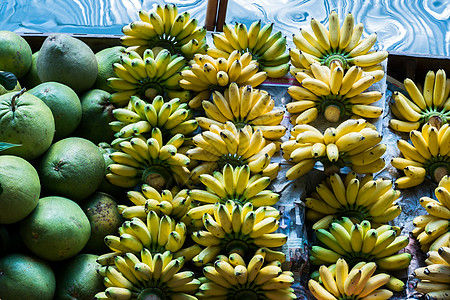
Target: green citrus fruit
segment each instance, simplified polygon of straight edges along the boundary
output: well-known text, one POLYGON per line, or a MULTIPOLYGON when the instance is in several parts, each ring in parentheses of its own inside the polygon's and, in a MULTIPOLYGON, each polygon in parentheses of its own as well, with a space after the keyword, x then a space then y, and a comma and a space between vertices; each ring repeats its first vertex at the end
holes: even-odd
POLYGON ((97 77, 98 69, 95 55, 89 46, 82 41, 67 34, 60 33, 50 35, 46 38, 39 51, 39 55, 37 59, 37 72, 39 77, 42 82, 53 81, 59 82, 67 85, 73 89, 76 93, 81 93, 91 88, 97 77))
POLYGON ((22 145, 19 147, 13 147, 2 152, 2 154, 10 154, 19 156, 29 160, 36 158, 46 151, 50 146, 52 142, 55 130, 55 122, 50 108, 41 100, 35 96, 26 92, 16 98, 17 92, 12 92, 0 96, 0 141, 15 144, 22 145))
POLYGON ((104 160, 102 155, 97 146, 88 140, 76 137, 69 137, 54 143, 42 157, 37 168, 41 179, 41 184, 44 190, 49 194, 58 195, 63 196, 75 201, 80 201, 86 198, 95 192, 102 182, 104 175, 104 160))
POLYGON ((115 108, 113 104, 109 101, 110 93, 100 89, 92 89, 83 94, 80 98, 82 110, 82 115, 80 124, 74 133, 74 135, 85 138, 96 144, 103 142, 111 142, 114 138, 114 132, 110 127, 109 123, 115 120, 112 112, 115 108))
POLYGON ((29 70, 23 78, 21 78, 22 85, 28 89, 31 89, 40 84, 41 82, 37 73, 37 64, 36 64, 39 51, 36 51, 32 56, 32 61, 31 66, 29 70))
POLYGON ((98 73, 97 78, 94 84, 93 88, 97 89, 101 89, 110 93, 116 92, 108 85, 106 80, 111 77, 117 77, 112 67, 114 63, 120 62, 120 58, 121 54, 125 51, 125 47, 121 46, 116 46, 112 47, 106 48, 100 51, 95 54, 98 64, 98 73))
POLYGON ((54 297, 56 283, 55 282, 55 275, 48 263, 40 259, 27 255, 15 253, 17 254, 11 254, 0 259, 0 299, 11 300, 22 300, 26 299, 41 300, 50 300, 54 297))
POLYGON ((80 100, 77 94, 69 86, 56 82, 44 82, 28 91, 30 93, 41 99, 52 111, 55 122, 55 133, 54 140, 58 140, 67 137, 76 129, 80 122, 82 113, 80 100))
POLYGON ((105 193, 97 192, 80 205, 91 223, 91 237, 82 252, 94 254, 101 254, 109 252, 111 250, 104 244, 104 237, 109 234, 113 235, 117 233, 117 228, 120 227, 124 220, 117 209, 117 202, 113 197, 105 193))
POLYGON ((8 224, 17 222, 25 218, 37 205, 40 195, 41 188, 38 173, 32 165, 24 159, 17 156, 7 155, 0 155, 0 224, 8 224))
POLYGON ((54 300, 89 300, 94 299, 95 294, 105 289, 103 282, 103 277, 98 274, 97 271, 100 266, 96 261, 98 257, 97 255, 87 254, 79 254, 74 257, 64 262, 64 266, 57 272, 57 279, 58 277, 54 300))
POLYGON ((25 75, 31 67, 32 57, 32 52, 30 47, 26 40, 17 34, 13 32, 9 31, 0 31, 0 70, 12 72, 19 79, 25 75))
MULTIPOLYGON (((19 82, 20 81, 15 81, 17 82, 14 88, 10 89, 8 89, 0 83, 0 95, 2 95, 11 92, 17 92, 21 90, 21 86, 19 82)), ((0 76, 2 76, 1 72, 5 74, 4 71, 0 71, 0 76)), ((8 74, 12 74, 11 72, 8 74)))
POLYGON ((66 259, 75 255, 81 251, 89 239, 91 230, 89 221, 83 211, 78 204, 71 200, 63 197, 55 196, 40 198, 38 204, 31 214, 20 223, 20 235, 26 247, 36 255, 50 261, 57 261, 66 259))

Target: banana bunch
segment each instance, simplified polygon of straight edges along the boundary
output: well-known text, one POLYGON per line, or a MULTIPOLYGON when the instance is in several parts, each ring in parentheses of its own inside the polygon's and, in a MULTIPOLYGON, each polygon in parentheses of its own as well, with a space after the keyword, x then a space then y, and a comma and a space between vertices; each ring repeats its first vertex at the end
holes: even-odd
POLYGON ((227 58, 233 51, 237 50, 241 53, 250 53, 254 59, 258 61, 260 70, 267 72, 267 75, 272 78, 278 78, 284 76, 289 70, 289 65, 290 57, 288 52, 286 52, 286 37, 283 37, 280 31, 272 35, 273 24, 267 24, 261 27, 261 21, 259 20, 251 24, 248 30, 245 24, 240 23, 236 23, 234 27, 229 24, 224 24, 223 33, 216 33, 212 35, 215 48, 208 48, 206 53, 215 58, 223 57, 227 58))
POLYGON ((393 114, 397 119, 391 119, 389 124, 391 128, 397 131, 406 132, 419 129, 421 125, 428 122, 439 129, 444 124, 450 122, 450 78, 446 78, 446 74, 443 69, 439 69, 436 73, 431 70, 427 72, 422 90, 411 79, 407 78, 403 82, 410 99, 400 92, 394 92, 392 98, 394 102, 391 106, 391 110, 393 114))
POLYGON ((359 174, 363 174, 376 173, 385 167, 384 159, 380 158, 386 152, 386 144, 380 144, 382 136, 363 119, 348 119, 335 128, 331 127, 327 128, 323 134, 313 126, 305 124, 295 125, 291 131, 291 135, 290 139, 281 145, 282 152, 285 159, 296 164, 285 173, 288 180, 293 180, 302 176, 311 170, 317 162, 321 162, 328 174, 339 172, 340 169, 346 166, 350 167, 353 171, 359 174))
POLYGON ((161 193, 151 186, 147 184, 143 184, 141 188, 141 192, 131 190, 126 193, 128 198, 135 206, 127 206, 121 205, 120 213, 126 220, 135 217, 145 218, 150 211, 153 211, 159 215, 166 215, 176 220, 180 220, 184 217, 191 207, 192 201, 192 197, 190 197, 186 189, 181 190, 175 194, 168 190, 163 190, 161 193))
POLYGON ((372 84, 380 80, 384 77, 384 72, 381 70, 368 74, 364 73, 360 67, 353 66, 344 73, 344 68, 341 67, 338 62, 334 61, 330 67, 321 65, 317 62, 313 62, 310 66, 310 70, 303 69, 295 73, 295 76, 300 85, 293 85, 288 88, 288 92, 295 101, 286 104, 287 111, 292 115, 291 122, 293 125, 310 123, 316 119, 319 113, 323 114, 326 119, 330 122, 336 122, 345 116, 352 116, 366 118, 378 118, 382 113, 384 109, 370 104, 380 100, 383 94, 379 91, 366 91, 372 84))
POLYGON ((324 229, 320 229, 316 230, 316 237, 325 247, 316 245, 311 247, 310 254, 310 262, 315 265, 320 265, 324 264, 329 265, 335 263, 341 256, 347 259, 353 264, 363 261, 370 262, 375 262, 379 269, 390 271, 404 269, 408 267, 412 257, 410 253, 396 253, 408 245, 409 241, 408 237, 399 235, 398 229, 389 225, 382 225, 377 228, 373 228, 370 222, 366 220, 360 223, 354 223, 348 218, 341 218, 340 220, 331 223, 328 230, 324 229))
POLYGON ((388 51, 377 51, 371 50, 377 39, 377 34, 373 33, 366 38, 361 39, 364 29, 363 23, 354 24, 354 18, 351 13, 347 14, 341 28, 338 14, 333 10, 329 16, 329 30, 315 18, 311 18, 311 28, 313 33, 300 28, 300 34, 293 34, 293 41, 297 48, 294 54, 291 50, 291 63, 296 68, 308 68, 312 61, 316 61, 323 65, 330 66, 333 61, 339 62, 342 68, 346 69, 353 65, 363 67, 365 71, 380 70, 381 66, 377 65, 386 59, 388 55, 388 51))
POLYGON ((395 182, 396 187, 402 189, 416 186, 422 183, 427 175, 435 182, 439 182, 443 176, 450 174, 450 127, 448 123, 438 129, 428 123, 423 126, 421 131, 415 130, 410 131, 410 136, 411 144, 404 140, 397 140, 397 146, 403 156, 391 159, 391 165, 396 168, 403 171, 405 176, 398 178, 395 182))
MULTIPOLYGON (((191 235, 193 241, 198 244, 205 247, 199 254, 192 259, 193 263, 198 266, 204 265, 214 260, 218 254, 227 255, 236 252, 242 255, 252 255, 259 247, 279 247, 285 244, 287 240, 287 236, 281 233, 274 233, 278 228, 279 224, 278 220, 280 216, 277 209, 270 207, 260 207, 254 211, 252 203, 247 203, 243 206, 232 201, 228 200, 225 204, 218 203, 210 205, 205 205, 201 206, 197 209, 191 209, 187 215, 193 219, 201 218, 204 226, 204 230, 198 230, 191 235)), ((271 257, 277 257, 278 261, 282 260, 284 253, 275 251, 271 257)))
POLYGON ((197 291, 201 283, 195 276, 194 272, 190 271, 181 271, 185 261, 183 257, 173 258, 171 251, 166 251, 162 253, 157 253, 153 255, 149 250, 143 249, 140 253, 140 258, 132 253, 128 252, 114 258, 114 264, 100 267, 97 272, 103 277, 103 281, 106 288, 104 292, 99 292, 95 295, 95 299, 189 299, 194 300, 198 298, 193 296, 197 291))
POLYGON ((122 29, 124 36, 119 39, 124 46, 129 46, 128 50, 132 50, 142 54, 146 49, 158 47, 168 49, 171 54, 180 54, 187 58, 191 58, 195 53, 205 53, 207 47, 206 42, 206 29, 202 27, 198 27, 198 20, 190 17, 189 12, 178 14, 178 9, 176 5, 170 4, 163 5, 157 5, 155 10, 150 12, 143 10, 139 11, 139 20, 124 26, 122 29))
MULTIPOLYGON (((134 212, 135 216, 124 222, 118 230, 120 236, 108 235, 104 238, 105 243, 112 251, 119 252, 131 252, 137 254, 145 248, 154 253, 161 253, 165 251, 170 251, 174 253, 181 249, 184 244, 187 234, 186 225, 182 222, 178 222, 166 215, 159 216, 155 211, 150 211, 144 215, 134 212)), ((127 214, 127 219, 131 216, 127 214)))
MULTIPOLYGON (((242 128, 238 129, 234 123, 227 121, 222 128, 214 124, 209 125, 209 131, 205 131, 193 137, 193 142, 196 147, 187 151, 187 156, 192 160, 196 160, 200 161, 199 165, 191 170, 191 179, 195 181, 200 174, 211 173, 215 170, 221 169, 227 164, 234 166, 239 166, 248 165, 252 174, 259 173, 265 177, 275 178, 280 168, 279 163, 270 163, 271 157, 276 153, 276 144, 272 142, 267 142, 264 138, 262 131, 259 129, 254 130, 250 125, 246 125, 242 128)), ((202 119, 197 119, 201 127, 205 126, 202 119)))
POLYGON ((241 205, 246 203, 250 203, 255 207, 268 206, 276 204, 279 199, 279 194, 266 189, 272 181, 269 177, 264 177, 259 174, 250 176, 250 168, 246 165, 233 168, 230 164, 226 164, 223 168, 222 172, 214 170, 213 175, 207 174, 203 174, 199 176, 199 180, 206 188, 206 190, 194 189, 190 189, 188 193, 191 199, 203 203, 215 204, 216 202, 225 203, 230 200, 241 205))
POLYGON ((427 254, 428 257, 426 261, 428 267, 417 268, 412 275, 421 280, 414 283, 414 289, 418 292, 425 294, 427 299, 448 299, 450 295, 450 248, 448 247, 441 247, 434 251, 429 251, 427 254))
POLYGON ((426 252, 429 251, 435 251, 443 246, 450 247, 450 177, 447 175, 442 178, 438 186, 435 190, 435 195, 438 200, 435 200, 429 197, 422 197, 419 202, 426 209, 429 214, 425 215, 421 215, 414 218, 413 224, 416 228, 412 232, 413 236, 417 238, 421 246, 422 251, 426 252))
MULTIPOLYGON (((178 84, 183 89, 201 93, 208 90, 223 90, 229 86, 232 82, 236 82, 240 86, 250 85, 253 87, 260 85, 267 77, 267 73, 263 71, 258 72, 259 69, 257 61, 253 59, 251 53, 246 53, 242 54, 236 50, 229 55, 228 59, 222 57, 217 59, 210 56, 197 54, 190 62, 190 69, 181 71, 181 79, 178 84)), ((208 94, 204 99, 210 98, 208 94)))
POLYGON ((371 299, 388 300, 394 293, 388 289, 378 289, 389 282, 391 275, 383 273, 374 274, 377 268, 377 264, 373 262, 362 262, 357 264, 350 270, 348 264, 344 258, 339 258, 333 268, 322 265, 319 269, 320 280, 322 284, 313 279, 309 280, 308 285, 309 289, 316 299, 338 300, 339 299, 371 299))
POLYGON ((343 180, 337 173, 334 173, 316 187, 316 191, 312 193, 310 197, 305 199, 305 204, 309 209, 306 215, 307 219, 314 222, 313 229, 327 229, 332 221, 340 217, 348 216, 359 221, 367 220, 377 223, 387 223, 397 217, 401 212, 401 207, 393 202, 397 200, 401 195, 399 191, 393 189, 393 181, 381 178, 376 180, 369 174, 359 180, 354 172, 350 172, 343 180))
POLYGON ((190 95, 188 92, 180 90, 178 82, 181 78, 180 70, 187 68, 184 57, 177 55, 171 55, 168 49, 161 50, 157 54, 150 49, 146 49, 142 56, 135 51, 129 51, 122 55, 119 63, 113 63, 113 69, 117 77, 112 77, 107 80, 107 84, 117 92, 110 95, 110 102, 121 107, 127 106, 131 96, 139 96, 141 99, 152 100, 155 96, 167 94, 168 98, 180 98, 182 102, 188 102, 190 95))
POLYGON ((223 94, 218 91, 214 91, 212 95, 213 102, 205 100, 201 103, 207 117, 198 117, 203 130, 209 130, 209 125, 214 124, 222 128, 227 121, 234 123, 238 127, 242 127, 246 125, 251 125, 254 131, 260 129, 265 139, 272 140, 277 140, 284 136, 286 128, 280 124, 284 116, 284 110, 281 108, 274 108, 275 102, 266 91, 253 89, 251 85, 243 86, 240 89, 234 81, 223 94))
POLYGON ((184 136, 181 134, 177 134, 164 144, 163 140, 162 133, 158 127, 154 127, 151 131, 151 137, 146 139, 141 136, 134 137, 129 140, 122 141, 118 145, 120 151, 115 152, 110 154, 111 159, 115 162, 107 167, 106 179, 114 185, 127 188, 133 187, 140 183, 147 183, 158 190, 162 190, 173 185, 174 182, 179 186, 183 185, 189 180, 190 171, 185 167, 190 164, 190 159, 183 154, 177 152, 178 148, 184 143, 184 136))
POLYGON ((293 273, 289 271, 282 271, 280 261, 268 260, 272 262, 264 264, 266 259, 269 255, 259 248, 255 255, 251 258, 247 264, 242 256, 237 253, 232 254, 214 262, 214 264, 203 268, 203 273, 205 278, 199 288, 199 292, 195 295, 200 299, 271 299, 275 300, 296 299, 296 296, 290 286, 294 283, 293 273))
POLYGON ((115 136, 117 139, 112 142, 113 145, 125 140, 129 140, 133 137, 142 135, 147 138, 153 128, 158 127, 162 132, 164 138, 170 138, 178 134, 189 135, 197 129, 198 123, 193 117, 191 112, 186 103, 181 103, 180 99, 176 98, 169 101, 165 102, 162 96, 156 96, 150 104, 136 96, 131 96, 129 103, 127 108, 117 108, 112 111, 113 115, 117 120, 110 122, 111 129, 116 132, 115 136))

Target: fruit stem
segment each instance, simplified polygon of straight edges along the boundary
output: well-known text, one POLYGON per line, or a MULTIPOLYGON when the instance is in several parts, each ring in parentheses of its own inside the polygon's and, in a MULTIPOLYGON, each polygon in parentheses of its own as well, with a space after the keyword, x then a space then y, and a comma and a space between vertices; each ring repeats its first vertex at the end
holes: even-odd
POLYGON ((439 183, 444 176, 449 175, 449 169, 445 166, 438 166, 433 172, 433 178, 436 183, 439 183))
POLYGON ((161 293, 159 289, 147 288, 140 292, 139 297, 138 295, 137 300, 162 300, 166 298, 161 294, 161 293))
POLYGON ((324 115, 327 121, 335 123, 334 122, 340 121, 339 120, 341 116, 341 110, 337 105, 331 104, 326 107, 324 111, 324 115))
POLYGON ((436 115, 433 116, 428 119, 428 123, 429 123, 433 126, 437 128, 439 130, 441 128, 443 121, 442 123, 442 118, 440 116, 436 115))
POLYGON ((25 86, 24 88, 22 88, 19 92, 14 95, 13 96, 11 100, 12 112, 15 112, 15 108, 16 98, 20 97, 26 90, 25 86))
POLYGON ((154 165, 149 167, 143 172, 142 178, 143 182, 148 184, 160 192, 164 189, 170 186, 171 186, 173 179, 170 173, 165 167, 158 165, 154 165))

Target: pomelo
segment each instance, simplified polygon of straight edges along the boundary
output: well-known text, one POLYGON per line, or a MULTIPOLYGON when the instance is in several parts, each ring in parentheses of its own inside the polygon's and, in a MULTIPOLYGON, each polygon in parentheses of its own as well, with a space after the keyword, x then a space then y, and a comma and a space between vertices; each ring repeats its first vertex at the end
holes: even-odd
POLYGON ((56 284, 54 272, 47 262, 32 256, 17 253, 8 255, 0 259, 0 299, 11 300, 22 300, 26 299, 41 300, 52 300, 54 295, 56 284))
POLYGON ((35 159, 47 150, 51 145, 55 131, 55 125, 53 115, 49 107, 41 100, 37 97, 27 92, 20 95, 14 91, 0 96, 0 141, 15 144, 22 145, 8 149, 2 152, 2 154, 10 154, 19 156, 29 160, 35 159))
POLYGON ((42 82, 53 81, 59 82, 67 85, 73 89, 76 93, 81 93, 91 88, 97 77, 98 70, 97 61, 95 55, 88 45, 82 41, 67 34, 60 33, 50 35, 46 38, 39 51, 39 55, 37 59, 37 72, 39 77, 42 82))
POLYGON ((98 274, 97 271, 100 266, 96 261, 98 257, 97 255, 87 254, 79 254, 74 257, 64 262, 63 266, 57 273, 56 290, 54 300, 89 300, 94 299, 95 294, 105 289, 103 282, 103 277, 98 274))
POLYGON ((37 206, 29 216, 20 222, 20 234, 24 243, 31 252, 40 257, 50 261, 58 261, 66 259, 75 255, 81 251, 89 239, 91 230, 89 221, 83 211, 78 204, 71 200, 63 197, 55 196, 40 198, 37 206))
POLYGON ((44 82, 28 91, 30 93, 41 99, 52 111, 55 123, 55 133, 54 140, 59 140, 68 136, 77 128, 81 120, 82 111, 79 97, 69 86, 56 82, 44 82))
POLYGON ((11 155, 0 155, 0 224, 9 224, 17 222, 25 218, 37 205, 40 195, 41 188, 38 173, 32 165, 24 159, 20 157, 11 155))
POLYGON ((113 69, 113 64, 120 62, 120 57, 125 50, 125 47, 121 46, 116 46, 99 50, 95 55, 97 59, 98 65, 98 75, 93 87, 95 89, 101 89, 110 93, 116 92, 108 85, 106 80, 111 77, 117 77, 113 69))
POLYGON ((63 196, 75 201, 80 201, 86 198, 95 192, 102 182, 104 175, 104 160, 100 151, 96 145, 89 140, 77 137, 68 137, 53 144, 49 149, 42 157, 37 168, 40 176, 42 186, 46 193, 50 194, 63 196))
POLYGON ((32 61, 31 66, 29 70, 23 78, 21 78, 22 85, 28 89, 28 90, 33 88, 41 83, 42 83, 37 73, 37 59, 39 52, 40 51, 36 51, 32 56, 32 61))
POLYGON ((82 252, 94 254, 101 254, 109 252, 111 250, 104 244, 104 237, 109 234, 116 234, 119 227, 120 227, 124 220, 117 209, 117 202, 113 197, 105 193, 97 192, 80 205, 91 223, 91 236, 82 252))
POLYGON ((93 89, 84 93, 80 98, 82 110, 82 115, 80 123, 74 134, 74 135, 85 138, 96 144, 103 142, 111 142, 114 137, 114 132, 110 127, 109 122, 116 120, 111 112, 115 109, 115 106, 109 101, 110 93, 100 89, 93 89))
POLYGON ((29 45, 25 39, 17 34, 13 32, 9 31, 0 31, 0 70, 12 72, 19 79, 23 77, 27 73, 31 66, 32 60, 32 51, 29 45))

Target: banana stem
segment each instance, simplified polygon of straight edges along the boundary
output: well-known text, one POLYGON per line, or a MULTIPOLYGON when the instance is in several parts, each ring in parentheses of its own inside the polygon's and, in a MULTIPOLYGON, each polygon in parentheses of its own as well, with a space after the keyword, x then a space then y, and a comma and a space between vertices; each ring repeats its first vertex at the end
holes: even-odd
POLYGON ((148 288, 140 292, 139 297, 138 295, 137 300, 162 300, 166 298, 164 297, 159 289, 148 288))
POLYGON ((433 175, 433 180, 437 183, 439 183, 444 176, 449 175, 449 171, 448 167, 444 166, 438 166, 433 172, 432 177, 433 175))
POLYGON ((339 167, 333 164, 332 165, 326 166, 324 169, 324 174, 327 176, 329 176, 333 174, 334 173, 339 173, 340 169, 339 167))
POLYGON ((172 185, 173 179, 173 178, 170 173, 165 167, 158 165, 154 165, 149 167, 143 172, 142 178, 143 182, 148 184, 160 192, 165 189, 172 185))
POLYGON ((337 105, 333 105, 333 104, 327 106, 324 111, 324 115, 327 121, 332 122, 338 122, 341 116, 341 110, 337 105))
POLYGON ((441 128, 443 121, 441 117, 436 115, 433 116, 428 119, 428 123, 429 123, 433 126, 437 128, 439 130, 441 128))

